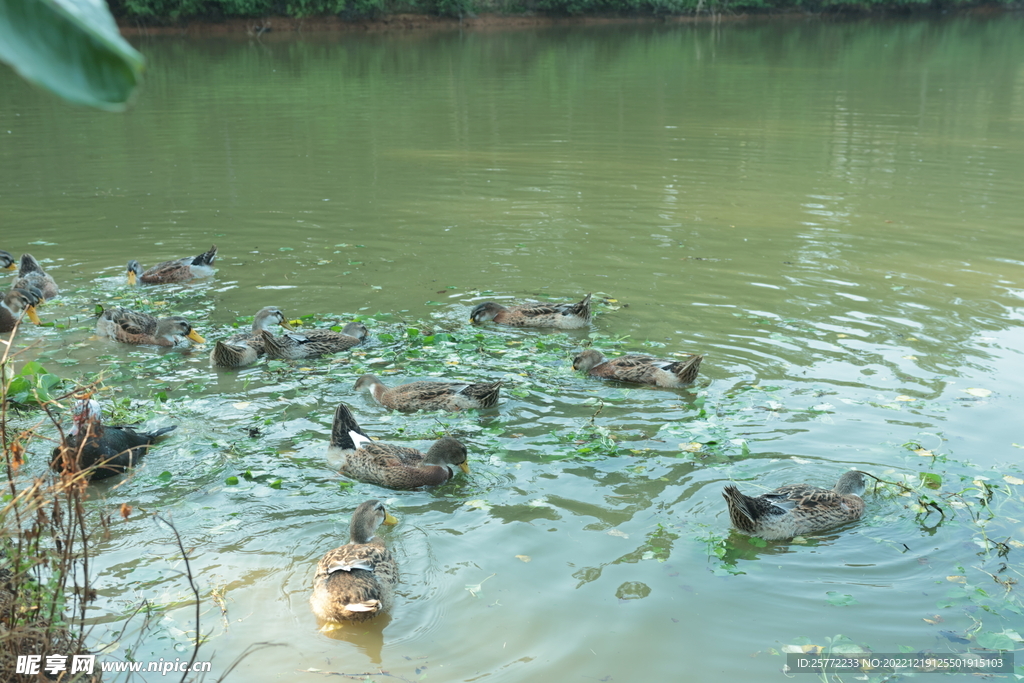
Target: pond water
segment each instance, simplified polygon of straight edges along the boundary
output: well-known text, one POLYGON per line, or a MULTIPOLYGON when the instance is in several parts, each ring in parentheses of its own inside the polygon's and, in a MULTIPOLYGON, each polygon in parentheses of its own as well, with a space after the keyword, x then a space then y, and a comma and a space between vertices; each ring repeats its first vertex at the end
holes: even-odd
MULTIPOLYGON (((92 639, 109 660, 188 657, 195 628, 192 598, 173 536, 153 516, 168 516, 182 535, 203 600, 201 625, 216 679, 254 642, 231 676, 254 681, 316 681, 333 672, 374 680, 501 681, 781 680, 786 650, 811 643, 840 651, 852 642, 882 652, 1020 648, 1024 619, 1018 592, 1024 504, 1020 461, 1024 282, 1021 226, 1024 204, 1024 18, 1014 17, 832 22, 816 20, 393 34, 138 39, 150 67, 135 107, 122 116, 74 109, 0 72, 0 249, 38 256, 65 290, 40 313, 60 326, 27 329, 18 343, 50 371, 73 380, 105 379, 100 399, 154 426, 181 425, 130 477, 90 487, 96 509, 135 508, 96 549, 92 639), (321 326, 361 317, 375 335, 366 347, 331 359, 226 370, 210 367, 206 349, 166 351, 101 342, 92 333, 96 303, 182 312, 212 343, 267 304, 321 326), (391 616, 324 634, 307 606, 315 560, 347 539, 350 511, 369 497, 384 499, 401 523, 383 533, 399 561, 403 581, 391 616), (325 453, 334 407, 346 401, 370 435, 423 446, 447 428, 468 442, 472 473, 431 491, 395 492, 343 480, 325 453), (731 530, 721 490, 731 481, 750 494, 801 481, 828 487, 854 466, 894 483, 867 492, 864 519, 826 534, 766 544, 731 530), (392 414, 352 389, 364 371, 393 383, 431 377, 507 381, 499 409, 465 414, 392 414), (589 342, 607 352, 705 353, 700 380, 688 390, 636 388, 573 374, 571 353, 589 342), (577 301, 589 291, 601 300, 592 329, 563 333, 468 326, 468 310, 481 299, 577 301), (219 246, 218 275, 192 284, 128 290, 123 266, 195 254, 219 246), (146 599, 148 627, 122 622, 146 599), (931 498, 945 515, 920 507, 931 498)), ((50 445, 39 441, 27 468, 42 473, 50 445)))

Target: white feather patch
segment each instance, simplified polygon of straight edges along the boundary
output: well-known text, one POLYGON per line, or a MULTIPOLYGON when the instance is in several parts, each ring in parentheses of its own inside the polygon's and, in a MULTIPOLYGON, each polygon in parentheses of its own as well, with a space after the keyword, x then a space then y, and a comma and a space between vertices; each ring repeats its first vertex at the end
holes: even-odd
POLYGON ((356 449, 361 448, 363 444, 372 443, 372 439, 369 438, 351 429, 348 433, 356 449))
POLYGON ((351 571, 354 569, 360 569, 373 572, 374 568, 373 565, 364 560, 360 560, 352 563, 344 562, 337 562, 330 565, 327 570, 327 574, 332 574, 338 571, 351 571))
POLYGON ((377 611, 380 606, 380 600, 370 600, 362 603, 353 603, 345 606, 345 611, 354 612, 370 612, 377 611))

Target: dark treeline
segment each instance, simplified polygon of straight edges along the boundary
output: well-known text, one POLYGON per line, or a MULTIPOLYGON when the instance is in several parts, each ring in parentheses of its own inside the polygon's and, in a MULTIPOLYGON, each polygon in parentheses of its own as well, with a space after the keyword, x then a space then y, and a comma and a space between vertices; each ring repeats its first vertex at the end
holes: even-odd
MULTIPOLYGON (((294 17, 334 16, 352 20, 383 17, 391 14, 414 13, 444 16, 462 16, 478 12, 492 12, 513 15, 529 13, 554 16, 594 14, 628 16, 714 14, 803 10, 810 12, 891 10, 904 11, 945 10, 982 4, 975 0, 110 0, 111 11, 119 18, 156 23, 194 19, 215 20, 276 15, 294 17)), ((1010 5, 1010 0, 996 0, 996 5, 1010 5)))

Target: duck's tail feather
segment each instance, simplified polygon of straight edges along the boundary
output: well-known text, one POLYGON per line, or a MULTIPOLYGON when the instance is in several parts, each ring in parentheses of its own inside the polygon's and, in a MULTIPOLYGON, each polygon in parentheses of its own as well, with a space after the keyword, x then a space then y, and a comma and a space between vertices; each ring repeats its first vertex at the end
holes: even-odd
POLYGON ((741 493, 737 487, 733 485, 726 485, 723 491, 723 496, 727 502, 731 520, 734 526, 742 531, 750 532, 754 529, 755 523, 755 518, 754 513, 749 504, 749 497, 741 493))
POLYGON ((341 402, 335 412, 331 435, 331 446, 348 450, 358 449, 359 445, 350 433, 350 431, 369 440, 368 436, 363 432, 348 406, 341 402))
POLYGON ((702 355, 694 355, 687 359, 674 364, 672 370, 676 377, 683 383, 691 383, 695 381, 698 375, 701 364, 704 358, 702 355))
POLYGON ((214 244, 210 250, 194 257, 192 263, 193 266, 208 266, 212 265, 217 255, 218 248, 214 244))
POLYGON ((147 437, 152 441, 161 436, 177 429, 177 425, 172 425, 172 426, 161 428, 155 431, 147 433, 147 437))

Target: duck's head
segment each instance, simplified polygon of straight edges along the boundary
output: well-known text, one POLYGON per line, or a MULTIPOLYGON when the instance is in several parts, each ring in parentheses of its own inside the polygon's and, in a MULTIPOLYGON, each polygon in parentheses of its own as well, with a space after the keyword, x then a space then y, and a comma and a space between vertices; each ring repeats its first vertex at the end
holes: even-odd
POLYGON ((0 250, 0 269, 7 270, 13 270, 15 267, 15 262, 13 256, 8 252, 0 250))
POLYGON ((388 512, 379 500, 369 500, 358 506, 353 514, 350 526, 350 539, 352 543, 366 544, 371 541, 377 529, 381 524, 392 525, 397 524, 397 519, 388 512))
POLYGON ((432 465, 449 465, 456 466, 468 475, 470 471, 467 459, 467 449, 461 442, 451 436, 445 436, 435 442, 427 452, 423 462, 432 465))
POLYGON ((472 309, 470 317, 470 323, 477 324, 492 320, 502 311, 507 309, 503 306, 494 302, 483 302, 472 309))
POLYGON ((126 274, 129 285, 133 286, 137 284, 143 272, 142 268, 137 260, 130 260, 127 264, 126 274))
POLYGON ((78 400, 73 409, 73 425, 70 431, 72 435, 89 431, 89 424, 99 424, 102 417, 102 411, 98 402, 91 398, 91 393, 87 392, 78 396, 78 400))
POLYGON ((35 307, 44 301, 41 291, 37 288, 33 286, 27 286, 13 289, 4 296, 3 302, 5 306, 9 310, 16 316, 22 312, 34 323, 38 325, 41 322, 36 312, 35 307))
POLYGON ((852 494, 857 496, 862 497, 866 487, 865 473, 855 470, 851 470, 846 472, 842 475, 834 488, 834 492, 844 495, 852 494))
POLYGON ((294 329, 288 322, 282 311, 278 307, 272 306, 268 306, 259 310, 256 315, 253 324, 252 330, 254 334, 264 330, 268 330, 273 324, 278 324, 288 330, 294 329))
POLYGON ((167 317, 159 320, 155 334, 156 337, 163 338, 168 340, 175 344, 178 337, 184 337, 196 343, 200 344, 205 343, 205 339, 194 329, 186 319, 180 316, 167 317))
POLYGON ((372 392, 375 385, 382 385, 382 383, 377 376, 371 374, 367 374, 358 378, 353 388, 358 391, 362 389, 372 392))
POLYGON ((349 322, 342 330, 342 334, 344 334, 361 340, 366 338, 368 331, 367 327, 363 324, 359 322, 349 322))
POLYGON ((587 372, 605 361, 605 357, 598 351, 594 349, 586 349, 573 359, 573 369, 577 371, 587 372))

